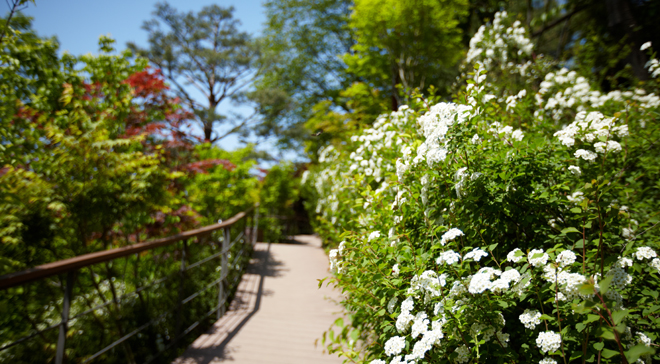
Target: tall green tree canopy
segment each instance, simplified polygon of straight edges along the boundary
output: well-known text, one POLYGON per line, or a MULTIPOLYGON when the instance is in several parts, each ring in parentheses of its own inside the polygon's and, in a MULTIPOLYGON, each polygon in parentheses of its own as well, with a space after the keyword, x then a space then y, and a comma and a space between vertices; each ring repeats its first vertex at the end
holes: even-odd
POLYGON ((264 3, 267 19, 263 37, 265 70, 255 84, 255 91, 251 96, 259 105, 259 110, 265 126, 271 127, 280 137, 280 144, 287 147, 298 147, 301 141, 309 137, 308 131, 303 128, 303 124, 315 113, 314 108, 319 102, 329 102, 332 109, 348 112, 350 108, 340 94, 341 90, 347 88, 355 81, 356 77, 346 72, 346 66, 338 55, 350 52, 354 42, 353 33, 348 24, 352 1, 348 0, 315 0, 309 1, 287 0, 271 0, 264 3))
POLYGON ((463 55, 461 40, 462 31, 458 26, 467 14, 467 0, 356 0, 351 17, 350 25, 355 31, 357 43, 353 48, 354 53, 345 55, 344 59, 349 66, 349 70, 365 79, 371 87, 390 90, 393 111, 402 103, 402 96, 396 89, 399 84, 406 90, 417 88, 423 90, 432 85, 437 88, 446 90, 455 75, 456 65, 463 55))
POLYGON ((155 18, 144 23, 143 27, 149 34, 149 48, 141 48, 133 43, 129 43, 129 48, 139 55, 147 58, 154 64, 162 69, 169 82, 174 86, 174 91, 188 108, 193 111, 203 131, 205 141, 216 142, 232 134, 249 135, 249 129, 258 119, 254 117, 236 114, 228 115, 219 113, 218 108, 225 101, 240 103, 246 102, 245 93, 253 78, 258 73, 257 64, 259 50, 249 34, 238 30, 239 21, 233 18, 233 7, 226 8, 215 5, 206 6, 199 12, 181 13, 165 2, 156 4, 155 18), (204 101, 199 101, 194 94, 201 94, 204 101))

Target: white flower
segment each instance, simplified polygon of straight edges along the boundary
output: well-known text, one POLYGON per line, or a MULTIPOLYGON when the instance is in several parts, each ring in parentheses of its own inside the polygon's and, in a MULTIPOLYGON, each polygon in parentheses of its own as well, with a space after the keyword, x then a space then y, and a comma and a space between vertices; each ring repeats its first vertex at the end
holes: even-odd
POLYGON ((581 158, 588 161, 592 161, 596 159, 597 158, 597 154, 588 150, 578 149, 574 154, 576 158, 581 158))
POLYGON ((581 203, 584 199, 584 193, 580 191, 577 191, 572 194, 567 196, 567 198, 569 201, 574 203, 577 204, 581 203))
POLYGON ((390 356, 399 354, 405 346, 405 339, 399 336, 395 336, 391 338, 386 342, 384 347, 386 355, 390 356))
POLYGON ((634 233, 632 229, 627 228, 623 228, 622 231, 622 235, 625 239, 630 240, 634 237, 634 233))
POLYGON ((414 320, 415 316, 414 316, 408 311, 406 311, 402 310, 401 314, 397 317, 396 326, 397 330, 400 332, 404 332, 408 328, 410 323, 414 320))
POLYGON ((392 268, 392 274, 394 277, 398 277, 399 275, 399 268, 398 264, 395 264, 392 268))
POLYGON ((643 51, 651 47, 652 43, 649 41, 650 42, 646 42, 640 47, 640 51, 643 51))
POLYGON ((413 323, 412 328, 411 334, 412 338, 415 338, 421 334, 422 334, 428 330, 429 321, 426 313, 422 311, 417 314, 413 323))
POLYGON ((521 276, 517 269, 511 269, 504 271, 501 275, 501 279, 503 279, 507 281, 508 282, 516 282, 520 281, 521 276))
POLYGON ((633 260, 629 258, 625 257, 625 258, 618 257, 618 259, 616 263, 617 266, 621 268, 631 267, 633 263, 633 260))
POLYGON ((507 254, 507 261, 515 263, 517 263, 524 259, 524 253, 518 248, 517 248, 507 254))
POLYGON ((507 347, 510 339, 510 335, 507 333, 503 333, 500 331, 499 330, 496 334, 499 342, 501 343, 503 347, 507 347))
POLYGON ((568 250, 564 250, 557 256, 556 260, 560 265, 560 266, 564 267, 572 265, 575 261, 576 260, 576 256, 572 251, 568 250))
POLYGON ((639 247, 635 253, 634 254, 638 260, 649 259, 656 258, 657 256, 656 252, 652 249, 649 247, 639 247))
POLYGON ((488 256, 488 253, 479 248, 475 248, 470 252, 466 253, 463 259, 464 260, 470 259, 474 259, 476 261, 480 261, 481 258, 484 257, 488 256))
POLYGON ((515 140, 520 141, 523 139, 524 135, 522 131, 518 129, 514 131, 513 131, 511 135, 511 138, 515 140))
POLYGON ((539 364, 557 364, 557 361, 549 357, 546 357, 540 361, 539 360, 539 364))
POLYGON ((632 282, 632 276, 620 267, 616 266, 610 269, 605 276, 613 276, 611 283, 617 287, 621 288, 625 287, 632 282))
POLYGON ((457 253, 451 250, 439 254, 441 255, 437 258, 436 263, 439 265, 446 263, 450 265, 454 265, 453 264, 458 262, 461 258, 460 254, 457 253))
POLYGON ((379 238, 381 236, 380 231, 375 231, 371 233, 370 234, 368 237, 368 241, 370 241, 374 239, 379 238))
POLYGON ((544 353, 557 351, 561 345, 561 336, 553 331, 546 331, 540 333, 536 340, 537 345, 540 349, 544 353))
POLYGON ((401 311, 404 312, 411 312, 414 307, 414 302, 412 297, 408 297, 407 299, 402 302, 401 307, 401 311))
POLYGON ((441 238, 441 244, 444 246, 448 242, 453 240, 460 236, 463 236, 464 234, 462 231, 456 228, 452 228, 445 232, 441 238))
POLYGON ((528 255, 528 259, 529 263, 535 267, 544 266, 547 262, 549 257, 547 253, 544 253, 543 249, 532 249, 528 255), (540 254, 542 254, 540 256, 536 257, 533 256, 540 254))
POLYGON ((370 364, 387 364, 387 362, 383 360, 377 359, 372 361, 371 360, 370 364))
POLYGON ((650 347, 652 343, 652 341, 648 336, 641 332, 640 332, 636 335, 638 335, 638 341, 648 347, 650 347))
POLYGON ((538 325, 541 323, 541 314, 539 311, 526 309, 519 317, 519 318, 521 322, 525 327, 529 329, 533 329, 538 325))
POLYGON ((660 259, 656 258, 655 258, 651 261, 650 265, 657 270, 660 271, 660 259))
POLYGON ((458 363, 464 363, 468 361, 469 359, 470 350, 464 345, 461 346, 455 349, 455 352, 458 353, 458 358, 457 356, 456 360, 458 363))
POLYGON ((387 311, 391 313, 394 312, 395 306, 396 308, 396 303, 398 302, 398 298, 394 297, 388 302, 387 307, 387 311))
POLYGON ((569 171, 573 174, 577 176, 580 176, 582 172, 581 171, 580 167, 572 165, 571 164, 568 168, 569 171))

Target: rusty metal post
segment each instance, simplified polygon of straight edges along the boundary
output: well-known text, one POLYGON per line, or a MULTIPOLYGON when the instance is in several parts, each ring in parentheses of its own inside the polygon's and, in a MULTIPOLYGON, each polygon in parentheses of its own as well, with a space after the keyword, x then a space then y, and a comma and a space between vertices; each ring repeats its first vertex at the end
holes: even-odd
POLYGON ((62 318, 59 329, 59 334, 56 353, 55 364, 61 364, 63 363, 66 340, 66 336, 68 329, 68 325, 70 309, 72 290, 73 285, 74 281, 74 272, 70 270, 67 274, 66 283, 63 301, 62 318))

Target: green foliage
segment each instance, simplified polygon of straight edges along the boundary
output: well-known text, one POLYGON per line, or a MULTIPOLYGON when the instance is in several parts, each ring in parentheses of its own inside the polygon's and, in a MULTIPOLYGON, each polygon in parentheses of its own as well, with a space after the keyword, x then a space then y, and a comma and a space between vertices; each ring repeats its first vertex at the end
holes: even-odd
POLYGON ((354 52, 343 57, 349 67, 348 71, 368 80, 369 85, 380 90, 389 90, 384 94, 389 94, 396 102, 393 109, 403 101, 395 87, 400 84, 408 95, 415 87, 424 90, 430 85, 446 90, 454 77, 453 69, 462 56, 461 47, 461 30, 458 26, 467 11, 467 1, 461 0, 437 1, 433 0, 387 1, 359 0, 354 3, 350 25, 356 32, 356 43, 353 48, 354 52))
POLYGON ((303 124, 313 116, 321 103, 329 105, 329 110, 340 113, 351 110, 339 93, 355 81, 355 76, 345 72, 346 66, 337 55, 349 52, 354 42, 353 33, 348 24, 352 1, 319 0, 307 1, 285 0, 273 0, 264 2, 267 21, 262 40, 264 71, 254 84, 256 89, 251 96, 259 105, 259 111, 266 124, 275 127, 280 145, 284 147, 301 148, 310 135, 324 129, 303 128, 303 124))
POLYGON ((660 151, 652 141, 660 137, 658 83, 648 82, 646 88, 600 92, 588 75, 561 69, 546 58, 534 57, 523 28, 501 13, 471 41, 466 82, 454 96, 454 104, 416 95, 408 106, 378 118, 371 127, 355 134, 340 148, 329 146, 319 151, 319 165, 309 177, 310 198, 316 199, 317 232, 338 247, 329 253, 334 274, 326 281, 339 287, 346 296, 342 303, 351 317, 348 323, 341 322, 324 337, 329 350, 356 362, 373 363, 402 359, 430 363, 460 362, 541 363, 658 361, 655 348, 660 322, 657 287, 660 283, 657 228, 660 203, 657 161, 660 151))
MULTIPOLYGON (((129 245, 156 237, 166 236, 226 218, 251 206, 258 198, 259 180, 249 172, 254 165, 252 147, 230 153, 208 145, 193 146, 185 123, 189 116, 168 93, 159 71, 148 68, 146 59, 133 59, 129 50, 113 56, 113 40, 103 36, 99 41, 100 56, 57 56, 57 42, 38 38, 30 28, 30 19, 17 15, 12 19, 10 33, 2 40, 0 115, 0 275, 87 253, 129 245)), ((218 276, 216 259, 180 275, 180 262, 194 263, 218 252, 220 237, 215 234, 209 238, 172 246, 80 269, 75 272, 71 316, 64 360, 79 361, 153 320, 153 324, 96 360, 109 363, 143 362, 161 350, 167 349, 159 360, 169 360, 213 321, 207 318, 185 340, 177 341, 176 335, 218 305, 216 284, 179 309, 173 303, 211 284, 218 276)), ((18 363, 53 362, 63 300, 64 277, 55 276, 0 292, 0 307, 4 313, 0 319, 0 347, 51 326, 49 330, 0 352, 0 360, 18 363)), ((238 282, 247 261, 243 258, 230 260, 229 282, 238 282)), ((245 245, 239 242, 230 253, 234 258, 245 245)), ((232 228, 232 238, 238 235, 243 225, 232 228)), ((231 296, 236 284, 224 289, 231 296)))
POLYGON ((260 223, 260 227, 264 232, 264 241, 275 242, 285 240, 288 235, 294 235, 292 230, 297 223, 296 216, 293 207, 294 203, 299 199, 299 179, 295 177, 295 169, 293 164, 289 163, 281 163, 270 168, 263 180, 260 195, 260 209, 263 213, 260 223))

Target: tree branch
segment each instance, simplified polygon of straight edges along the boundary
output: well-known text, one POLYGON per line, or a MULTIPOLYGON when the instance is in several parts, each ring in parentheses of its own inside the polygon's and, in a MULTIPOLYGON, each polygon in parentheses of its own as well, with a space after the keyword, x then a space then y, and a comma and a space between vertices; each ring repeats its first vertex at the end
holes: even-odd
POLYGON ((549 30, 560 24, 564 21, 570 18, 577 13, 590 7, 593 4, 586 4, 584 5, 580 5, 578 6, 568 13, 560 17, 545 25, 540 29, 531 33, 531 37, 537 37, 549 30))

